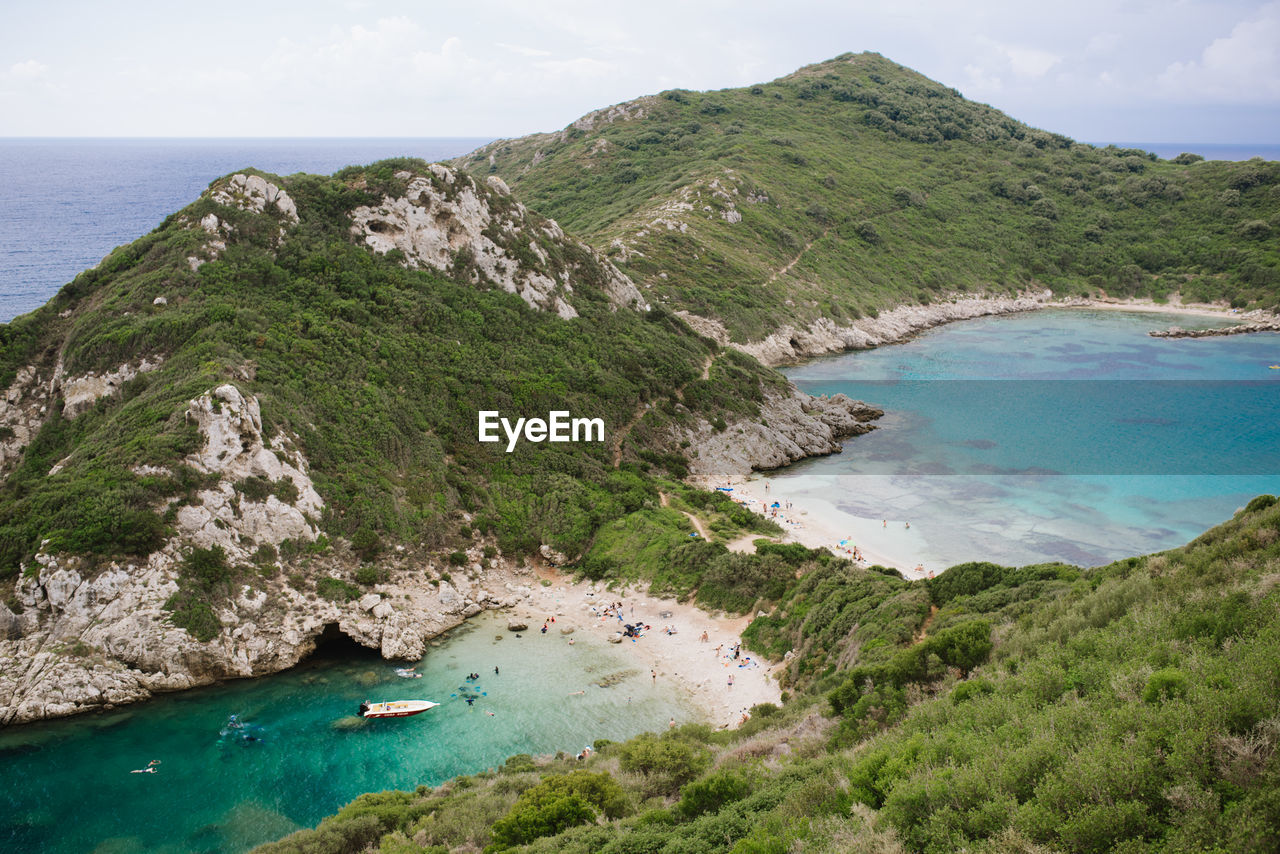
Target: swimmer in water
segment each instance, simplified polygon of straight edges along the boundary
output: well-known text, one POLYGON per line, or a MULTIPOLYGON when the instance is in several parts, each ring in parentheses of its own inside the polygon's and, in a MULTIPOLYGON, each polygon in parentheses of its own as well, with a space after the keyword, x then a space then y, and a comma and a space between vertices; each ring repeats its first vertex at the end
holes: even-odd
POLYGON ((135 774, 142 773, 157 773, 157 767, 160 764, 160 760, 151 760, 146 767, 139 769, 135 769, 130 772, 135 774))

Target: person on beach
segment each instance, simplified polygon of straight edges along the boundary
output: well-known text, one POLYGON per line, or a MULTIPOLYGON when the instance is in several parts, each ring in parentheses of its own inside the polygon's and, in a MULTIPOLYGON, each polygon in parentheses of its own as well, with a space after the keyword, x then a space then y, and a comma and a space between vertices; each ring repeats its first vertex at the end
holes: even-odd
POLYGON ((708 632, 704 630, 700 637, 700 642, 705 643, 709 643, 709 637, 708 632))
POLYGON ((882 527, 887 529, 887 518, 886 520, 882 520, 882 527))
POLYGON ((672 717, 669 721, 669 729, 674 729, 676 725, 676 723, 674 717, 672 717))
POLYGON ((653 683, 656 684, 656 672, 655 670, 651 670, 651 675, 653 683))
POLYGON ((734 676, 731 672, 728 677, 728 688, 732 688, 734 684, 734 676))

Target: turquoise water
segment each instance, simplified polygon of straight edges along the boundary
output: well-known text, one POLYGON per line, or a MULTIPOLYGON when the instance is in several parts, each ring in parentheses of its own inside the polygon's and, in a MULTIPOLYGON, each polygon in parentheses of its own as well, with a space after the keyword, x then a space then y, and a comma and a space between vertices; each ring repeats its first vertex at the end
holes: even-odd
POLYGON ((519 638, 505 630, 505 615, 480 615, 428 654, 418 668, 422 679, 400 679, 389 662, 345 646, 329 660, 318 658, 284 674, 182 693, 108 713, 0 731, 0 850, 36 852, 237 852, 317 822, 362 792, 430 785, 495 766, 514 753, 577 752, 597 738, 623 739, 647 730, 665 730, 669 719, 694 720, 695 712, 630 661, 630 645, 614 646, 581 631, 572 647, 557 633, 528 632, 519 638), (415 717, 367 721, 353 729, 336 728, 365 699, 431 699, 443 705, 415 717), (630 674, 611 688, 600 688, 594 682, 617 672, 630 674), (473 684, 478 697, 472 706, 454 694, 473 684), (154 759, 161 760, 156 774, 130 774, 154 759), (233 713, 247 726, 239 731, 225 728, 233 713), (471 671, 482 675, 475 684, 465 681, 471 671), (245 732, 260 740, 242 741, 245 732))
POLYGON ((1217 320, 1110 311, 1051 310, 958 323, 934 329, 904 344, 817 360, 786 372, 801 388, 816 395, 842 392, 885 408, 880 430, 847 442, 843 454, 804 462, 772 474, 773 493, 803 506, 805 498, 825 500, 866 525, 850 526, 865 547, 937 570, 969 559, 1021 564, 1052 560, 1091 565, 1180 545, 1225 519, 1257 493, 1280 491, 1280 370, 1280 336, 1272 334, 1177 340, 1153 339, 1145 333, 1174 324, 1190 328, 1217 320))

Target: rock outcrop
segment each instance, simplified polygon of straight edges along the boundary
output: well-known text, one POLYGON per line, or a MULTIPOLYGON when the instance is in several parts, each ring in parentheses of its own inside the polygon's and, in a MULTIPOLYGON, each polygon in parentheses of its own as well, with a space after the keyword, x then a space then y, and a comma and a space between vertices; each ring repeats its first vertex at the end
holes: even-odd
POLYGON ((133 379, 139 374, 154 370, 160 366, 162 360, 158 358, 153 359, 143 358, 137 366, 125 364, 114 370, 102 373, 90 372, 82 376, 63 380, 61 386, 63 401, 62 417, 70 419, 90 409, 99 398, 116 393, 124 384, 133 379))
POLYGON ((760 406, 760 417, 730 422, 724 429, 718 430, 706 421, 700 421, 696 428, 679 430, 676 444, 689 443, 686 451, 692 475, 710 477, 743 475, 751 471, 777 468, 807 457, 839 453, 844 439, 876 429, 871 422, 883 415, 882 410, 840 394, 830 397, 812 397, 792 386, 783 391, 768 389, 760 406))
POLYGON ((1262 332, 1280 332, 1280 320, 1269 320, 1240 324, 1228 327, 1206 328, 1188 330, 1177 326, 1171 327, 1165 330, 1150 331, 1148 335, 1152 337, 1176 339, 1181 338, 1196 338, 1215 337, 1262 332))
POLYGON ((927 305, 905 305, 841 326, 827 318, 820 318, 803 329, 786 324, 762 340, 744 343, 732 342, 724 326, 716 320, 683 311, 677 312, 694 330, 721 343, 751 355, 764 364, 772 366, 789 364, 828 353, 870 348, 900 341, 927 329, 953 321, 1040 309, 1050 304, 1051 292, 1045 292, 1015 297, 963 297, 927 305))
POLYGON ((278 546, 285 540, 315 541, 319 533, 316 525, 324 505, 309 476, 306 458, 292 446, 292 439, 279 433, 268 442, 264 441, 259 404, 255 397, 243 395, 234 385, 226 384, 190 402, 186 415, 187 421, 196 425, 205 441, 202 449, 185 460, 198 471, 218 476, 215 486, 197 491, 196 502, 178 506, 176 517, 182 540, 200 548, 219 546, 235 560, 247 560, 260 545, 278 546), (239 486, 254 477, 277 488, 276 492, 289 497, 287 501, 271 493, 258 502, 249 498, 239 486))
POLYGON ((472 283, 494 285, 519 296, 533 308, 555 312, 567 320, 579 315, 573 304, 575 288, 599 287, 616 308, 648 309, 648 305, 634 284, 610 262, 587 246, 567 236, 554 221, 537 216, 509 197, 505 183, 492 179, 484 187, 468 175, 440 164, 431 164, 427 175, 400 171, 394 176, 407 184, 402 197, 385 196, 378 206, 362 206, 351 212, 352 232, 374 251, 384 254, 398 249, 407 267, 428 267, 444 271, 468 266, 472 283))
POLYGON ((288 196, 287 192, 259 176, 238 173, 233 175, 224 182, 217 183, 211 188, 210 195, 213 200, 220 204, 258 213, 267 212, 271 207, 287 223, 297 225, 299 219, 294 201, 288 196))
MULTIPOLYGON (((296 204, 285 190, 259 176, 237 173, 229 177, 215 182, 206 190, 206 196, 219 205, 253 213, 269 215, 277 221, 276 244, 285 237, 288 228, 299 223, 296 204)), ((208 235, 198 254, 186 257, 190 270, 195 271, 207 261, 217 259, 237 230, 225 213, 220 217, 216 212, 208 212, 196 225, 208 235)), ((191 221, 183 219, 189 227, 191 221)))
MULTIPOLYGON (((158 357, 144 357, 137 365, 125 364, 111 371, 95 372, 68 378, 60 360, 53 366, 33 364, 19 369, 13 382, 0 400, 0 474, 9 471, 46 421, 59 396, 63 397, 62 416, 71 419, 91 408, 99 398, 119 392, 123 385, 139 374, 157 369, 163 361, 158 357)), ((54 474, 62 467, 58 464, 50 473, 54 474)))
MULTIPOLYGON (((322 634, 331 626, 390 659, 412 660, 421 657, 429 640, 485 609, 512 606, 533 595, 532 570, 494 558, 483 569, 478 548, 465 572, 451 566, 453 584, 443 581, 429 559, 399 556, 387 563, 389 579, 353 602, 333 601, 294 589, 279 578, 254 578, 218 608, 223 633, 203 644, 170 622, 165 603, 176 590, 175 569, 180 557, 169 547, 142 564, 115 564, 95 569, 76 558, 60 558, 41 553, 16 586, 17 614, 0 605, 0 725, 58 717, 145 699, 157 693, 186 689, 224 679, 264 675, 292 667, 311 653, 322 634)), ((344 561, 332 558, 322 561, 322 572, 342 576, 344 561)))

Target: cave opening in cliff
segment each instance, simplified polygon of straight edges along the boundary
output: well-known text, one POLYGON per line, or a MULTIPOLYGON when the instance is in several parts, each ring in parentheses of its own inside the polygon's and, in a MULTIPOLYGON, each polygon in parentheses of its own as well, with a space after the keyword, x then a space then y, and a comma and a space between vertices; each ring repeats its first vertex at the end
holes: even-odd
POLYGON ((326 624, 316 639, 315 647, 308 659, 323 661, 363 659, 381 659, 378 651, 370 649, 358 643, 341 630, 337 622, 331 622, 326 624))

